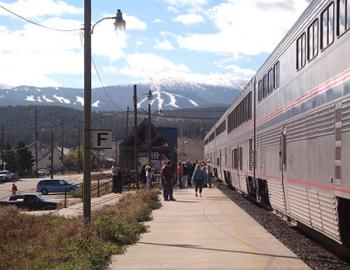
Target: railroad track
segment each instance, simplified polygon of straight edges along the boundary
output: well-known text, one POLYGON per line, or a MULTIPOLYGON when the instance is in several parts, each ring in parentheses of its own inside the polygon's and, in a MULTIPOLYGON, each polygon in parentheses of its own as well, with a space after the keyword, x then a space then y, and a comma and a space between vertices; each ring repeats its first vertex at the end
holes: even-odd
POLYGON ((315 270, 350 270, 350 264, 339 254, 350 254, 343 250, 337 250, 333 247, 327 246, 327 243, 323 243, 319 235, 314 235, 309 232, 305 232, 303 227, 292 227, 285 221, 281 219, 268 210, 260 207, 256 204, 230 188, 221 182, 216 182, 216 185, 226 196, 243 209, 262 226, 298 256, 311 268, 315 270), (332 249, 332 253, 329 249, 326 248, 332 249))

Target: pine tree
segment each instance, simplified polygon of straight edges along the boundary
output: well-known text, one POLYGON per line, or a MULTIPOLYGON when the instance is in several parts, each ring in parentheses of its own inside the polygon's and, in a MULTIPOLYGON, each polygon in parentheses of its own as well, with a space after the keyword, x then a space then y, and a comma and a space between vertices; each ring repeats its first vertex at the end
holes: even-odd
POLYGON ((6 169, 12 172, 16 172, 18 168, 15 156, 15 152, 11 150, 11 146, 8 144, 5 145, 5 150, 3 156, 3 160, 6 164, 6 169))
POLYGON ((19 150, 16 150, 15 157, 17 163, 19 176, 24 176, 29 174, 33 165, 33 157, 31 153, 25 145, 26 144, 22 141, 20 141, 17 145, 17 147, 15 147, 19 150))

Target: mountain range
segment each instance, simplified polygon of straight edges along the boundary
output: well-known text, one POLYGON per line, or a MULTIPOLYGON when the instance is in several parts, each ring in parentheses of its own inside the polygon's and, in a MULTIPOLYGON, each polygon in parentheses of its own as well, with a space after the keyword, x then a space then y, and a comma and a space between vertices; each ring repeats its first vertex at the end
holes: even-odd
MULTIPOLYGON (((228 85, 212 85, 174 79, 165 79, 156 81, 143 82, 137 83, 138 97, 138 107, 147 108, 148 102, 147 96, 150 89, 152 92, 153 98, 151 102, 152 110, 170 110, 190 108, 226 106, 231 104, 233 100, 239 93, 246 81, 241 80, 233 81, 228 85)), ((83 89, 73 88, 23 86, 11 87, 5 86, 0 84, 0 106, 17 105, 54 105, 65 106, 82 110, 84 102, 84 93, 83 89)), ((132 109, 133 99, 133 84, 128 85, 119 85, 92 89, 92 108, 97 111, 110 111, 123 110, 129 105, 132 109)))

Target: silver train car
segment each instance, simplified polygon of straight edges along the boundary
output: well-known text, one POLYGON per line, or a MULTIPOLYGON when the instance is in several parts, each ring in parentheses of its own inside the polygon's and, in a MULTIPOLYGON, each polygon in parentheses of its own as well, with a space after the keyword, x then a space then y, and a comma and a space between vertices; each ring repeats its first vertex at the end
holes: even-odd
POLYGON ((233 103, 211 130, 205 138, 205 157, 212 160, 214 171, 218 177, 241 192, 255 198, 258 202, 271 206, 275 212, 293 221, 299 222, 323 234, 344 246, 350 247, 350 30, 350 0, 315 0, 309 6, 233 103))

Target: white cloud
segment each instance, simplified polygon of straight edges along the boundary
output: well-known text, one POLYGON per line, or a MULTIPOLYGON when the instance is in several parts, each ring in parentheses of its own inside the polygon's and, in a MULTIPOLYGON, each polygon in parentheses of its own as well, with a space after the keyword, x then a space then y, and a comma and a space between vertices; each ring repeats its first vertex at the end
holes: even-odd
MULTIPOLYGON (((12 3, 6 3, 0 0, 0 4, 12 11, 20 14, 25 17, 33 18, 48 15, 58 16, 66 13, 71 14, 83 14, 83 9, 72 6, 61 0, 18 0, 12 3)), ((9 16, 14 16, 2 9, 0 11, 0 15, 9 16)))
POLYGON ((173 50, 174 48, 170 41, 166 40, 162 40, 164 41, 158 41, 155 46, 155 48, 163 50, 173 50))
POLYGON ((194 6, 203 5, 207 3, 209 1, 207 0, 162 0, 165 2, 172 5, 177 6, 194 6))
POLYGON ((159 18, 157 18, 152 21, 155 23, 162 23, 163 21, 159 18))
MULTIPOLYGON (((23 84, 41 86, 61 86, 52 76, 55 75, 72 75, 81 76, 83 73, 83 49, 80 36, 80 32, 59 32, 51 31, 29 24, 25 24, 23 28, 15 31, 11 31, 5 27, 0 27, 0 56, 1 62, 0 69, 1 79, 2 83, 15 86, 23 84)), ((111 61, 121 58, 123 55, 122 50, 126 45, 126 41, 127 37, 125 32, 116 32, 111 25, 95 30, 92 38, 93 46, 93 54, 104 57, 111 61)), ((80 28, 81 21, 70 20, 66 20, 59 18, 53 18, 42 21, 42 23, 53 27, 66 28, 80 28)))
POLYGON ((234 74, 238 77, 244 79, 249 79, 257 72, 251 69, 242 68, 237 65, 233 64, 229 64, 229 65, 224 66, 225 69, 232 72, 234 74))
POLYGON ((184 24, 196 24, 201 23, 205 20, 204 19, 201 15, 197 14, 190 13, 190 14, 181 15, 176 17, 174 20, 180 22, 184 24))
POLYGON ((257 55, 261 53, 269 53, 278 43, 309 4, 307 0, 290 0, 287 4, 285 0, 276 0, 273 2, 266 0, 228 0, 214 7, 208 11, 208 16, 218 29, 217 33, 209 34, 200 34, 194 33, 176 37, 180 47, 191 50, 211 52, 228 53, 236 56, 241 54, 248 55, 257 55))
POLYGON ((177 8, 170 6, 167 8, 168 11, 174 13, 178 13, 179 11, 177 8))
MULTIPOLYGON (((53 74, 74 75, 82 74, 82 69, 83 57, 79 34, 75 32, 53 32, 27 24, 23 29, 11 32, 5 28, 0 28, 0 56, 1 60, 0 71, 2 75, 2 80, 5 84, 16 85, 24 84, 40 86, 58 86, 57 82, 49 77, 53 74)), ((48 25, 65 25, 66 22, 74 26, 74 21, 67 22, 57 18, 49 20, 43 22, 48 25)), ((75 22, 79 25, 81 22, 75 22)))
POLYGON ((248 70, 244 70, 239 68, 233 69, 225 73, 208 73, 204 74, 192 72, 186 65, 174 63, 163 57, 153 54, 148 53, 146 54, 137 53, 137 54, 126 55, 127 64, 128 65, 121 69, 121 73, 137 79, 148 80, 157 80, 171 78, 175 78, 199 83, 203 83, 219 85, 232 85, 232 82, 239 79, 242 79, 242 74, 250 79, 248 75, 248 70))
POLYGON ((94 30, 94 34, 92 36, 92 50, 94 55, 105 57, 112 61, 120 59, 123 55, 123 48, 127 48, 127 35, 125 31, 115 31, 110 21, 104 21, 94 30))
POLYGON ((130 16, 126 14, 122 16, 126 22, 126 28, 129 30, 145 30, 147 28, 147 24, 143 21, 134 16, 130 16))
POLYGON ((121 73, 130 76, 137 78, 141 78, 145 79, 150 78, 161 78, 168 77, 175 73, 180 74, 184 73, 189 72, 189 68, 183 64, 176 64, 163 57, 154 54, 148 53, 134 53, 136 54, 127 55, 126 60, 129 65, 121 69, 121 73))
POLYGON ((238 59, 235 57, 227 57, 223 59, 223 60, 215 62, 215 65, 219 67, 234 73, 235 74, 243 79, 249 79, 257 72, 251 69, 242 68, 236 64, 236 63, 238 59))
POLYGON ((140 46, 145 42, 141 40, 137 40, 136 43, 137 46, 140 46))

